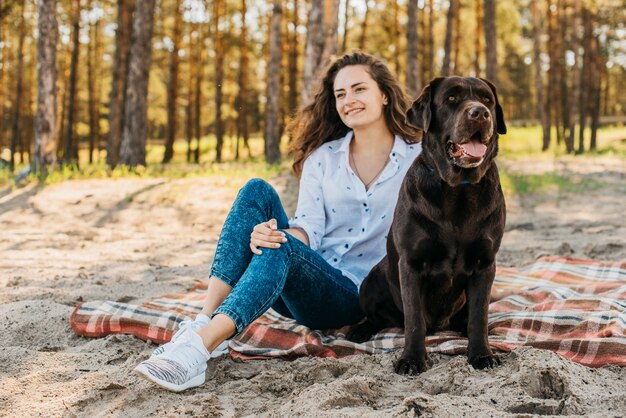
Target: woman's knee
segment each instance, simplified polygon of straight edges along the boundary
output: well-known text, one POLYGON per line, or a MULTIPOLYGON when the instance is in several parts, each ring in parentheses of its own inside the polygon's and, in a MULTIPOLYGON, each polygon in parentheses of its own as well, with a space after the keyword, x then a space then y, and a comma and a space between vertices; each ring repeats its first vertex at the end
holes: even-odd
POLYGON ((244 185, 240 191, 240 195, 254 199, 257 199, 265 197, 277 196, 275 189, 268 183, 265 180, 258 178, 251 179, 244 185))

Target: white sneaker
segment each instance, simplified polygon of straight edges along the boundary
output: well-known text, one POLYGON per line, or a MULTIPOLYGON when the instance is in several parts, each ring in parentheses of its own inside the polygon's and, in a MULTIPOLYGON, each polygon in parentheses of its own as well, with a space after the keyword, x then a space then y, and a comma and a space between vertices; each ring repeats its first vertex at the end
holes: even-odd
POLYGON ((158 356, 153 356, 138 365, 133 371, 141 377, 171 391, 178 392, 194 387, 202 385, 205 381, 207 362, 212 355, 207 351, 200 336, 193 331, 182 334, 168 351, 158 356))
POLYGON ((195 320, 185 320, 180 323, 178 331, 174 334, 170 341, 156 348, 153 352, 151 356, 158 356, 164 353, 172 348, 174 342, 189 330, 196 331, 206 325, 210 322, 210 317, 201 313, 196 316, 195 320))
MULTIPOLYGON (((171 349, 178 338, 189 330, 196 331, 209 323, 211 318, 204 314, 198 314, 194 321, 187 320, 183 321, 179 324, 179 330, 174 335, 170 341, 156 348, 153 352, 151 356, 152 357, 158 356, 163 354, 171 349)), ((211 353, 211 358, 216 358, 229 353, 228 350, 230 339, 227 339, 218 345, 211 353)))

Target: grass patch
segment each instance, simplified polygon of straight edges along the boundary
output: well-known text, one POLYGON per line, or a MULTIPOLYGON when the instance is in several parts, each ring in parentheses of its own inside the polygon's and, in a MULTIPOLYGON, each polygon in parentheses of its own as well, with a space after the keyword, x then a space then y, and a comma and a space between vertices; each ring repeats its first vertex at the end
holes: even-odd
MULTIPOLYGON (((187 163, 187 141, 177 141, 174 146, 174 159, 167 165, 161 163, 164 152, 163 141, 149 141, 146 150, 146 167, 132 168, 121 166, 111 170, 105 163, 106 153, 102 151, 96 154, 94 164, 89 164, 88 151, 82 148, 79 153, 80 168, 75 167, 61 166, 49 174, 43 183, 48 184, 76 179, 113 178, 135 177, 146 178, 168 177, 172 178, 219 176, 228 177, 238 181, 244 178, 258 177, 266 179, 284 170, 290 170, 291 162, 286 153, 288 142, 284 137, 282 143, 283 163, 279 165, 269 165, 264 162, 264 143, 262 138, 258 136, 250 138, 250 153, 240 144, 240 161, 235 161, 236 140, 231 137, 225 137, 222 155, 222 163, 215 163, 215 138, 211 134, 191 143, 192 150, 199 145, 201 151, 199 164, 187 163)), ((554 144, 546 153, 541 151, 541 129, 538 125, 531 127, 512 127, 500 139, 500 157, 506 159, 515 159, 529 157, 548 160, 566 155, 563 144, 558 146, 554 144)), ((554 174, 528 175, 504 173, 503 184, 508 192, 519 193, 539 192, 554 189, 569 191, 598 187, 598 183, 588 179, 577 179, 554 174)), ((626 127, 606 127, 598 130, 598 151, 571 158, 592 158, 596 156, 613 156, 626 159, 626 127)), ((14 176, 7 168, 0 168, 0 188, 12 187, 14 176)), ((31 174, 25 181, 37 181, 37 175, 31 174)), ((26 165, 19 165, 13 173, 17 173, 26 165)))
POLYGON ((545 193, 556 192, 560 193, 585 192, 599 189, 606 186, 606 184, 595 179, 582 175, 569 175, 565 176, 554 173, 530 174, 525 174, 513 173, 503 168, 500 168, 500 179, 503 190, 506 195, 522 195, 534 193, 545 193))
MULTIPOLYGON (((567 155, 564 144, 556 144, 556 130, 552 129, 552 143, 550 148, 546 151, 542 151, 542 131, 540 126, 532 126, 530 127, 510 127, 506 135, 501 135, 499 140, 500 156, 507 158, 522 158, 531 156, 539 158, 549 159, 561 156, 567 155)), ((626 127, 606 127, 598 130, 597 143, 597 150, 593 152, 586 151, 582 157, 591 156, 613 156, 626 158, 626 127)), ((585 145, 587 150, 590 136, 590 131, 588 128, 585 132, 586 141, 585 145)), ((578 130, 576 133, 576 146, 578 139, 578 130)))

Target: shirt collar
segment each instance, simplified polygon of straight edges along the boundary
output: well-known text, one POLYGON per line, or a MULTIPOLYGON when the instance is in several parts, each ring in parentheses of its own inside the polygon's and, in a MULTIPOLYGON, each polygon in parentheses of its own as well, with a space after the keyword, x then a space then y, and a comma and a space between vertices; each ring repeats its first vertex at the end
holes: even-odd
MULTIPOLYGON (((407 153, 408 145, 399 135, 395 135, 394 140, 394 144, 390 154, 396 153, 403 157, 405 157, 407 153)), ((349 146, 354 134, 351 129, 341 140, 341 145, 334 150, 334 152, 344 152, 347 154, 349 151, 349 146)))

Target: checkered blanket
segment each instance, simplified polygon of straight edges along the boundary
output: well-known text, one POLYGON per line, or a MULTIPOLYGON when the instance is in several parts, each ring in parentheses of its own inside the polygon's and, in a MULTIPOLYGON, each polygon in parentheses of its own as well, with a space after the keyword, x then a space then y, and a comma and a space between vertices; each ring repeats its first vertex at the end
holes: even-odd
MULTIPOLYGON (((626 366, 626 260, 619 262, 600 262, 565 258, 543 257, 532 264, 519 268, 498 268, 495 285, 499 289, 514 289, 513 294, 491 304, 489 308, 489 343, 495 349, 506 351, 525 345, 554 351, 574 361, 588 366, 597 367, 607 364, 626 366)), ((378 353, 396 350, 404 346, 404 338, 401 329, 386 329, 377 334, 369 341, 359 344, 343 339, 346 328, 338 330, 312 330, 269 310, 230 342, 230 355, 236 359, 251 359, 274 358, 292 359, 303 356, 341 357, 362 353, 378 353)), ((132 334, 142 339, 160 343, 169 341, 179 322, 194 316, 201 308, 207 283, 200 283, 187 292, 161 296, 136 305, 106 301, 83 302, 71 313, 70 324, 76 333, 84 336, 99 337, 114 333, 132 334)), ((467 339, 454 332, 441 332, 427 337, 427 351, 448 354, 461 354, 467 351, 467 339)))

